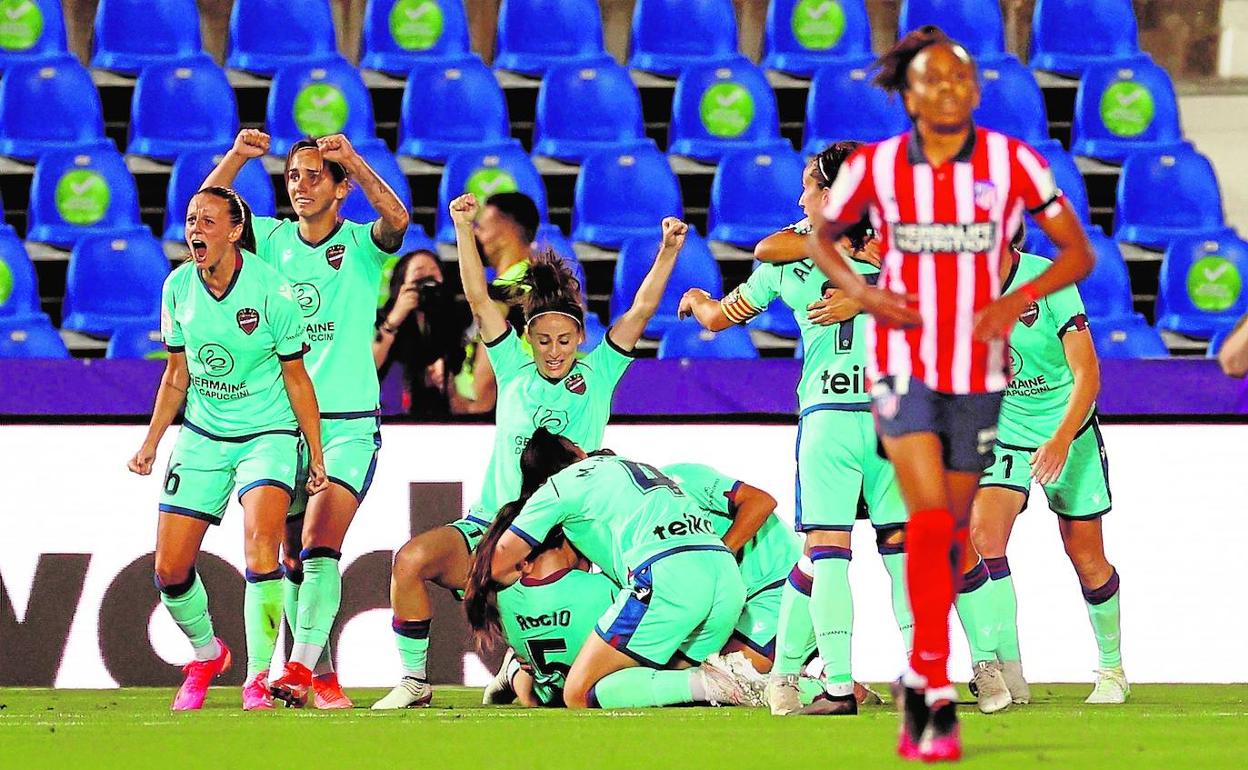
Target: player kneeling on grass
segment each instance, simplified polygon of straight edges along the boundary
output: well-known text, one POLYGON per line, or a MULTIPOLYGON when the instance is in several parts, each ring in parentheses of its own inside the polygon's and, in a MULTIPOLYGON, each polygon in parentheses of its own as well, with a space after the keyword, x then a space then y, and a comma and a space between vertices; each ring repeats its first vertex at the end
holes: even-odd
MULTIPOLYGON (((231 651, 215 636, 206 591, 195 570, 195 560, 208 526, 219 523, 236 484, 244 514, 247 578, 244 605, 249 640, 267 633, 275 641, 283 610, 278 555, 298 464, 297 444, 301 430, 309 450, 308 494, 317 494, 326 487, 317 401, 302 359, 308 349, 302 318, 288 283, 256 256, 250 213, 242 199, 229 188, 208 187, 193 196, 187 211, 186 238, 193 259, 174 270, 165 282, 162 295, 162 335, 170 356, 159 388, 146 439, 127 466, 138 475, 150 475, 159 441, 186 400, 187 409, 161 493, 155 561, 156 582, 164 605, 194 647, 195 660, 184 668, 186 677, 173 702, 173 710, 200 709, 211 681, 231 665, 231 651)), ((268 659, 248 664, 268 666, 268 659)))

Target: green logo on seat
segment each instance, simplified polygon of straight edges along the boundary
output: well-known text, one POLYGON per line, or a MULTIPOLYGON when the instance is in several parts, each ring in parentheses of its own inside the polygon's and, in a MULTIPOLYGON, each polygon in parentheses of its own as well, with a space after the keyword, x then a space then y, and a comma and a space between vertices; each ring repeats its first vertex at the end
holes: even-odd
POLYGON ((392 36, 398 46, 408 51, 425 51, 434 47, 442 36, 444 29, 444 15, 438 3, 433 0, 397 0, 389 15, 389 27, 392 36))
POLYGON ((1155 104, 1152 96, 1147 88, 1133 81, 1125 80, 1112 84, 1103 94, 1100 103, 1100 112, 1103 123, 1110 132, 1117 136, 1127 138, 1139 136, 1147 130, 1153 121, 1155 114, 1155 104))
POLYGON ((1209 312, 1218 312, 1226 310, 1234 305, 1239 298, 1242 288, 1242 278, 1234 263, 1219 256, 1214 255, 1202 258, 1193 263, 1188 272, 1187 279, 1187 289, 1189 297, 1196 308, 1209 312))
POLYGON ((349 108, 345 97, 337 87, 328 83, 313 83, 302 89, 294 102, 293 112, 295 123, 303 134, 310 136, 324 136, 340 132, 346 124, 349 108))
POLYGON ((0 259, 0 307, 6 305, 12 294, 14 281, 13 275, 11 270, 3 259, 0 259))
POLYGON ((55 189, 55 206, 62 219, 68 223, 78 225, 92 225, 102 220, 107 212, 112 197, 106 180, 99 173, 86 169, 76 169, 66 172, 60 179, 55 189))
POLYGON ((840 3, 833 0, 801 0, 794 7, 791 19, 791 28, 798 43, 806 49, 815 50, 830 50, 839 43, 845 31, 846 19, 840 3))
POLYGON ((11 51, 26 51, 34 47, 40 39, 44 28, 43 14, 38 6, 30 0, 0 0, 0 48, 11 51))
POLYGON ((749 127, 754 117, 755 108, 752 96, 746 88, 735 82, 721 82, 712 86, 704 93, 700 103, 700 116, 705 129, 713 136, 725 138, 734 138, 743 134, 749 127))
POLYGON ((474 194, 482 205, 493 194, 518 191, 518 186, 513 176, 504 169, 484 167, 479 169, 469 176, 465 186, 465 191, 474 194))

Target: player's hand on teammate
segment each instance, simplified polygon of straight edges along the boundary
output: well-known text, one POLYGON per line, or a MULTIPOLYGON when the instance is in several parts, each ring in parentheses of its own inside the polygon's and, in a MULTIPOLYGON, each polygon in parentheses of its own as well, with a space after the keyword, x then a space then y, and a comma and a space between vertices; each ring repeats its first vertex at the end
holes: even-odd
POLYGON ((1059 437, 1054 437, 1040 446, 1032 455, 1030 461, 1033 478, 1042 485, 1055 482, 1060 475, 1066 463, 1070 447, 1070 442, 1059 437))
POLYGON ((133 456, 127 463, 127 467, 131 472, 142 476, 146 476, 151 474, 156 452, 155 447, 150 447, 144 444, 133 456))
POLYGON ((455 225, 471 225, 475 222, 479 209, 479 204, 475 195, 471 193, 466 193, 452 200, 449 209, 452 220, 455 225))
POLYGON ((307 482, 305 486, 309 495, 315 495, 321 492, 327 488, 329 483, 325 469, 323 457, 319 458, 312 458, 309 463, 307 482))
POLYGON ((682 320, 694 315, 694 306, 695 302, 701 299, 710 299, 710 295, 704 290, 696 287, 688 289, 680 301, 678 308, 678 318, 682 320))
POLYGON ((906 295, 867 285, 863 288, 857 299, 864 311, 869 313, 882 323, 895 328, 908 328, 922 325, 922 315, 911 305, 918 300, 915 295, 906 295))
POLYGON ((846 321, 861 312, 863 308, 862 304, 852 298, 844 290, 833 288, 827 288, 824 292, 823 298, 807 306, 808 320, 815 325, 828 326, 846 321))
POLYGON ((324 161, 332 161, 345 165, 357 156, 357 152, 345 135, 341 134, 334 134, 316 139, 317 147, 324 161))
POLYGON ((975 340, 982 342, 1006 337, 1027 306, 1028 300, 1019 292, 1012 292, 995 300, 976 314, 973 332, 975 340))
POLYGON ((237 134, 232 147, 232 152, 245 158, 258 158, 268 154, 270 147, 270 136, 265 132, 255 129, 243 129, 237 134))
POLYGON ((688 225, 676 217, 667 217, 662 220, 662 248, 667 251, 677 252, 683 247, 688 230, 688 225))

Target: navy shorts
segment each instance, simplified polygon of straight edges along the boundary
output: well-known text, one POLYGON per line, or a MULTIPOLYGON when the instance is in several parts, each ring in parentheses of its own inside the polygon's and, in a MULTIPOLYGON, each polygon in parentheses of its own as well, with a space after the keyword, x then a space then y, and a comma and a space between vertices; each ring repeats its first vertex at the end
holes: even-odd
POLYGON ((877 429, 881 436, 898 437, 914 433, 934 433, 941 441, 943 463, 951 471, 982 473, 991 465, 1003 393, 949 394, 934 391, 915 378, 886 376, 881 378, 873 385, 871 394, 877 429))

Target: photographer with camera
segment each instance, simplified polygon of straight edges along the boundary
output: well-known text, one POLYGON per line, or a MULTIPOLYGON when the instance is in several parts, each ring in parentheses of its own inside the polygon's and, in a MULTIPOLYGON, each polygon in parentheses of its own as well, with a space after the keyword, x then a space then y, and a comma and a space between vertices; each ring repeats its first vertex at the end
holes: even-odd
POLYGON ((461 369, 465 358, 464 336, 470 321, 468 310, 444 287, 442 267, 438 255, 426 250, 418 250, 402 256, 395 265, 389 284, 389 298, 378 311, 373 353, 379 379, 384 379, 392 365, 396 362, 404 367, 404 408, 410 416, 421 418, 437 418, 450 416, 455 377, 461 369))

